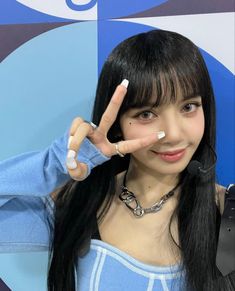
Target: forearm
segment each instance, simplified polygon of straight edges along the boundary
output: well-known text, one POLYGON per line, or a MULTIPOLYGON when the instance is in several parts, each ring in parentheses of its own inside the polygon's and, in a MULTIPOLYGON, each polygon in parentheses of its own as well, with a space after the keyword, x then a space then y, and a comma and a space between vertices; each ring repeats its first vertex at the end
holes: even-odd
MULTIPOLYGON (((0 205, 6 202, 9 198, 18 195, 26 195, 43 196, 52 192, 66 183, 70 178, 65 164, 67 149, 68 134, 66 133, 63 137, 54 141, 52 145, 45 150, 40 152, 33 152, 20 155, 1 162, 0 165, 0 205)), ((78 160, 87 164, 88 166, 88 174, 96 166, 108 160, 88 139, 85 139, 78 154, 78 160)))

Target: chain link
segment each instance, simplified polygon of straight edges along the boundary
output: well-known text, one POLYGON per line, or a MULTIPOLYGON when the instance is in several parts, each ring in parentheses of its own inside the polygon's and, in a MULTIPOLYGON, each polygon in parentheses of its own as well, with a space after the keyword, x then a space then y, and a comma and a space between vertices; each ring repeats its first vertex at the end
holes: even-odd
POLYGON ((137 199, 134 193, 128 190, 127 187, 123 186, 122 187, 122 193, 119 195, 119 199, 123 202, 124 202, 127 207, 131 210, 136 217, 141 217, 145 214, 151 213, 155 213, 161 210, 163 206, 168 199, 174 195, 174 191, 172 190, 166 194, 162 196, 159 202, 157 202, 150 207, 148 208, 143 208, 140 203, 137 199), (133 206, 129 204, 133 204, 134 202, 134 206, 133 206))

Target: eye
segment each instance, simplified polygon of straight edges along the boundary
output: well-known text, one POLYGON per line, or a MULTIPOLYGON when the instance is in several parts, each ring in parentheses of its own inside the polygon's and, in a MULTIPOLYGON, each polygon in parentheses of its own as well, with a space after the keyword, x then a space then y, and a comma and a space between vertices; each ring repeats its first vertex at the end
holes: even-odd
POLYGON ((152 113, 154 112, 148 111, 145 111, 138 113, 134 116, 137 118, 144 121, 148 121, 151 120, 156 117, 156 114, 152 113))
POLYGON ((191 113, 196 111, 199 106, 200 108, 201 104, 202 103, 196 102, 191 103, 193 102, 189 103, 188 103, 183 106, 182 111, 185 113, 191 113))

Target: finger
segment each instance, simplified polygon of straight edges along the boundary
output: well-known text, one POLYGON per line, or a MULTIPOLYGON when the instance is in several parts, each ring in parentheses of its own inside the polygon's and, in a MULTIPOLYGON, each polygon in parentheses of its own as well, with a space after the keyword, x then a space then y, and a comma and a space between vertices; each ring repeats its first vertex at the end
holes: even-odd
POLYGON ((79 163, 79 162, 75 160, 76 164, 77 162, 77 167, 74 169, 68 169, 69 174, 73 180, 80 181, 84 180, 87 177, 88 169, 87 165, 83 163, 79 163))
POLYGON ((74 134, 70 140, 69 149, 74 151, 77 152, 79 151, 81 144, 85 138, 89 133, 92 129, 93 130, 91 125, 90 124, 86 122, 82 122, 78 127, 76 130, 74 134))
POLYGON ((114 122, 115 121, 124 98, 127 91, 128 83, 129 83, 128 80, 124 79, 120 85, 118 85, 103 115, 102 116, 99 126, 99 130, 102 134, 106 135, 110 128, 114 122))
MULTIPOLYGON (((134 140, 120 141, 118 144, 118 148, 120 153, 124 155, 128 153, 132 153, 138 150, 146 147, 151 145, 155 143, 161 139, 165 136, 165 132, 161 131, 156 134, 157 133, 154 133, 143 138, 135 139, 134 140)), ((114 154, 117 154, 117 152, 115 144, 114 145, 114 154)))
POLYGON ((75 133, 80 124, 81 124, 85 121, 80 117, 76 117, 72 122, 69 133, 70 136, 73 136, 75 133))
POLYGON ((86 177, 88 168, 86 167, 88 166, 83 163, 79 163, 79 161, 77 161, 77 154, 84 139, 92 128, 92 126, 86 122, 82 122, 78 127, 74 135, 70 141, 69 147, 66 159, 66 164, 68 171, 71 176, 72 177, 77 180, 81 180, 85 178, 83 177, 86 177))

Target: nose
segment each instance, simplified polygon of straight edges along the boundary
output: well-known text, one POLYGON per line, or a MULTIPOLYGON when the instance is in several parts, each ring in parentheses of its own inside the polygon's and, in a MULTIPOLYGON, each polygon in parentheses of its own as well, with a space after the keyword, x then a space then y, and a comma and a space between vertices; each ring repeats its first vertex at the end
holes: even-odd
POLYGON ((162 119, 161 129, 165 132, 166 135, 163 141, 161 142, 173 145, 179 144, 182 140, 183 136, 183 124, 182 120, 179 115, 175 112, 173 111, 171 111, 167 113, 162 119))

